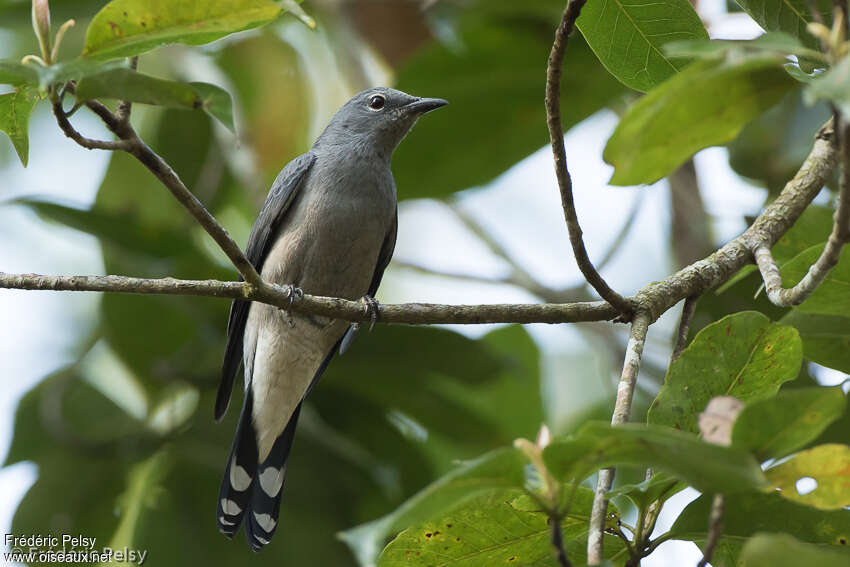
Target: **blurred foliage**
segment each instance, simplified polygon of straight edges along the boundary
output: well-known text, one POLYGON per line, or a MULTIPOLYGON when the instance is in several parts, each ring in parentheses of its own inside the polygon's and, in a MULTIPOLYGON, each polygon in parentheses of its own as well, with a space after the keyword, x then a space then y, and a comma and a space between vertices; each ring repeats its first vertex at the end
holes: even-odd
MULTIPOLYGON (((561 516, 564 543, 573 562, 583 563, 592 492, 578 485, 601 467, 620 466, 614 498, 623 503, 607 523, 606 556, 617 566, 628 559, 622 519, 632 504, 643 520, 647 510, 688 485, 707 492, 732 492, 715 564, 770 562, 773 544, 800 556, 848 558, 848 487, 846 398, 841 389, 816 386, 806 360, 847 372, 850 362, 846 252, 822 288, 796 309, 779 309, 754 294, 762 280, 745 270, 721 292, 700 298, 688 348, 670 368, 644 424, 588 423, 542 447, 511 442, 534 437, 543 421, 564 422, 563 416, 545 416, 539 347, 522 326, 505 326, 475 339, 438 327, 379 326, 333 363, 305 407, 290 463, 276 544, 251 559, 255 564, 332 565, 420 565, 436 555, 459 565, 555 564, 549 541, 551 516, 561 516), (707 444, 696 435, 696 418, 712 396, 732 394, 746 403, 731 448, 707 444), (805 496, 795 491, 802 476, 818 479, 818 489, 805 496), (658 471, 643 483, 647 466, 658 471)), ((267 0, 175 0, 164 13, 150 0, 51 1, 54 24, 76 18, 54 61, 44 67, 19 60, 39 50, 31 29, 29 1, 0 0, 0 25, 8 52, 0 63, 0 125, 26 164, 26 123, 33 104, 56 97, 58 83, 77 80, 79 98, 134 99, 134 127, 242 242, 272 179, 283 164, 309 147, 325 97, 340 102, 384 72, 404 91, 449 99, 451 106, 424 121, 398 150, 393 166, 401 198, 443 198, 487 183, 547 143, 543 98, 546 60, 564 1, 546 0, 521 5, 510 0, 446 0, 424 12, 416 2, 305 3, 321 31, 305 39, 279 5, 267 0), (141 54, 145 74, 130 71, 120 56, 141 54), (165 43, 203 44, 229 36, 206 47, 154 49, 165 43)), ((212 506, 235 425, 236 412, 214 425, 211 408, 222 354, 227 305, 216 298, 104 295, 95 336, 80 338, 79 359, 42 380, 18 405, 14 438, 5 464, 33 461, 40 473, 13 518, 14 533, 80 533, 106 544, 148 550, 155 565, 238 564, 249 554, 246 546, 216 534, 212 506)), ((729 142, 732 168, 775 192, 797 169, 828 106, 804 107, 805 97, 844 104, 850 88, 846 58, 831 71, 805 74, 826 59, 804 30, 809 6, 797 0, 740 1, 741 6, 766 28, 791 34, 748 42, 689 41, 685 58, 671 40, 705 40, 706 32, 689 2, 638 2, 628 6, 602 1, 588 4, 566 52, 561 103, 565 130, 603 109, 627 110, 606 151, 619 184, 659 180, 702 147, 729 142), (799 69, 781 65, 790 54, 802 55, 799 69)), ((19 200, 44 218, 97 236, 107 273, 151 277, 234 279, 232 267, 164 188, 130 155, 114 153, 89 211, 32 198, 19 200)), ((831 207, 813 205, 773 249, 789 285, 803 275, 832 228, 831 207)), ((704 543, 711 499, 707 493, 689 505, 665 537, 704 543)), ((641 421, 654 390, 639 392, 632 418, 641 421)), ((586 412, 607 419, 610 399, 586 412)))

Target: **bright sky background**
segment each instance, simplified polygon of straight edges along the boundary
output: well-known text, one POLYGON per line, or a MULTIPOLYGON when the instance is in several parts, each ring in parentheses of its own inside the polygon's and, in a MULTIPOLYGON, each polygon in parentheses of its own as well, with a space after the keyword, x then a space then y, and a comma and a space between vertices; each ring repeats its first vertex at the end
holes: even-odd
MULTIPOLYGON (((566 138, 568 162, 573 175, 578 211, 591 257, 598 258, 608 249, 638 195, 642 194, 639 213, 627 240, 603 273, 616 289, 626 294, 671 272, 669 193, 665 182, 642 188, 608 187, 611 168, 601 160, 602 148, 617 122, 611 113, 598 114, 572 129, 566 138)), ((467 190, 460 197, 463 208, 481 222, 533 274, 547 285, 562 286, 581 281, 567 239, 548 146, 512 168, 487 188, 467 190)), ((5 394, 0 399, 0 455, 5 455, 12 433, 14 410, 21 396, 49 372, 76 358, 75 342, 96 324, 97 294, 0 291, 0 370, 5 394)), ((49 196, 86 207, 94 200, 109 154, 81 149, 62 136, 45 104, 40 106, 32 119, 30 165, 24 170, 18 163, 6 138, 0 140, 0 194, 5 202, 21 196, 49 196)), ((103 274, 98 240, 79 232, 42 222, 32 212, 15 205, 0 205, 0 271, 54 274, 103 274)), ((506 268, 441 205, 426 200, 402 203, 396 258, 444 270, 489 276, 501 276, 506 268)), ((620 369, 608 367, 590 352, 586 337, 570 326, 533 325, 528 327, 541 346, 548 384, 558 384, 549 401, 564 410, 587 405, 587 396, 602 396, 607 391, 600 378, 595 389, 581 379, 584 373, 611 378, 620 369), (579 401, 570 392, 582 392, 579 401)), ((745 229, 741 215, 757 213, 765 192, 748 185, 730 171, 725 149, 715 148, 702 151, 695 159, 704 196, 717 241, 727 241, 745 229)), ((379 297, 385 302, 428 301, 449 303, 528 302, 534 299, 517 288, 422 276, 406 270, 390 269, 379 297)), ((36 466, 24 463, 0 470, 0 533, 8 533, 15 508, 37 475, 36 466)), ((692 543, 668 542, 642 564, 651 567, 671 567, 696 563, 699 553, 692 543)), ((672 312, 651 328, 648 355, 664 360, 677 314, 672 312)), ((750 19, 725 17, 711 29, 717 37, 750 37, 759 32, 750 19)), ((667 529, 679 510, 698 494, 690 489, 672 498, 663 511, 657 530, 667 529)), ((74 117, 81 131, 94 135, 108 136, 94 118, 82 111, 74 117)), ((710 20, 721 16, 720 2, 706 3, 710 20)), ((487 329, 465 327, 457 329, 477 336, 487 329)))

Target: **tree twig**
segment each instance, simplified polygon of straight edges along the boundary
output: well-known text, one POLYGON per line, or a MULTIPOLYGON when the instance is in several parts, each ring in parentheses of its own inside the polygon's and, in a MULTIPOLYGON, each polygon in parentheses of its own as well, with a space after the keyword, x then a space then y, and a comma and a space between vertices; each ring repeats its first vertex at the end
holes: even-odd
POLYGON ((548 61, 545 99, 547 122, 554 159, 555 170, 561 196, 564 214, 574 255, 579 268, 587 281, 601 297, 617 308, 625 320, 629 320, 634 309, 632 304, 609 286, 594 267, 590 260, 582 238, 582 232, 577 216, 572 189, 572 181, 567 167, 560 108, 560 84, 563 60, 569 36, 575 27, 575 23, 586 0, 569 0, 557 29, 548 61))
POLYGON ((723 494, 715 494, 712 505, 709 528, 702 558, 698 563, 696 567, 706 567, 711 560, 714 551, 722 533, 723 527, 723 519, 725 511, 725 502, 723 494))
MULTIPOLYGON (((651 321, 648 313, 644 311, 638 311, 634 315, 631 325, 630 336, 626 352, 623 369, 618 387, 614 411, 612 417, 612 425, 624 424, 629 419, 632 401, 647 333, 651 321)), ((588 536, 588 565, 596 565, 602 562, 602 550, 603 536, 608 504, 607 494, 613 484, 614 468, 600 470, 592 508, 588 536)))
MULTIPOLYGON (((113 292, 117 293, 208 296, 257 301, 292 311, 352 321, 370 321, 370 315, 365 312, 362 302, 336 298, 308 295, 294 297, 286 287, 263 283, 259 286, 251 286, 243 282, 227 282, 212 280, 145 279, 121 276, 48 276, 33 274, 0 274, 0 288, 32 290, 113 292)), ((417 303, 399 304, 381 304, 377 320, 386 323, 433 324, 536 323, 566 323, 610 320, 617 316, 617 311, 604 301, 563 304, 512 304, 452 305, 417 303)))
POLYGON ((840 139, 841 146, 840 150, 842 162, 838 202, 834 216, 833 227, 825 248, 803 278, 792 288, 783 288, 781 275, 767 243, 759 243, 754 250, 755 259, 765 283, 766 294, 770 301, 778 306, 786 307, 800 304, 816 289, 823 283, 831 269, 838 263, 844 245, 850 242, 850 141, 848 137, 850 129, 846 129, 840 139))
POLYGON ((550 516, 551 524, 551 542, 556 554, 556 558, 560 567, 572 567, 572 563, 568 559, 563 543, 563 538, 561 530, 561 525, 560 518, 556 515, 550 516))
MULTIPOLYGON (((85 101, 86 106, 101 118, 106 125, 120 140, 115 142, 101 142, 84 138, 75 131, 68 121, 61 107, 61 101, 54 103, 54 113, 60 126, 68 137, 84 147, 95 149, 123 150, 137 158, 141 163, 151 171, 214 240, 231 261, 245 281, 254 286, 260 287, 264 285, 261 277, 236 243, 194 194, 188 190, 179 177, 167 163, 140 139, 128 121, 114 114, 103 104, 95 100, 85 101)), ((71 83, 65 86, 68 92, 75 92, 75 86, 71 83)))
POLYGON ((670 362, 671 363, 678 359, 681 353, 684 349, 686 345, 690 327, 691 321, 695 312, 699 296, 694 295, 686 298, 683 306, 672 352, 670 362))
MULTIPOLYGON (((132 106, 132 102, 127 100, 119 102, 116 114, 118 121, 124 123, 129 123, 132 106)), ((138 66, 138 56, 135 56, 130 59, 130 69, 135 71, 138 66)))

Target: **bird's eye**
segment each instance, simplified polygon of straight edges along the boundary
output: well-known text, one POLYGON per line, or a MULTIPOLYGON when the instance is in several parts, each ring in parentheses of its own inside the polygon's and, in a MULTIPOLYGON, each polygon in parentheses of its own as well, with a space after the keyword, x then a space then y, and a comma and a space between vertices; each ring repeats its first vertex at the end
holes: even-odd
POLYGON ((386 101, 385 97, 381 95, 373 95, 369 100, 369 108, 376 111, 383 109, 386 101))

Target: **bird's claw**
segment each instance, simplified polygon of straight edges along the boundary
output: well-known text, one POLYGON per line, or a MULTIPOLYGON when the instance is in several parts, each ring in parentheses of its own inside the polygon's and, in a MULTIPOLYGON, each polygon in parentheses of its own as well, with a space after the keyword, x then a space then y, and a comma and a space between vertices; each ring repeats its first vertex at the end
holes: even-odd
POLYGON ((365 294, 360 300, 364 305, 364 314, 369 316, 370 322, 369 330, 372 330, 377 320, 380 310, 380 304, 375 298, 365 294))
POLYGON ((290 284, 286 288, 288 301, 290 306, 294 303, 296 299, 301 300, 304 296, 304 291, 300 288, 290 284))

